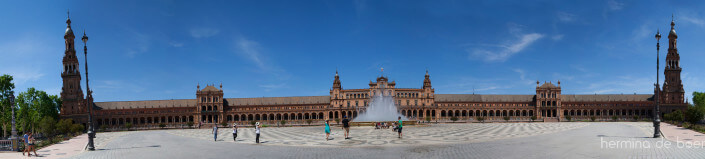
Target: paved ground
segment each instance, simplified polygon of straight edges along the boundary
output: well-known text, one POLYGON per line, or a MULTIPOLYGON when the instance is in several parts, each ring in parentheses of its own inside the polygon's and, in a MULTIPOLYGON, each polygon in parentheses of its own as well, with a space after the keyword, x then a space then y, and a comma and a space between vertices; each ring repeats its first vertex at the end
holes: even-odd
MULTIPOLYGON (((83 152, 85 146, 88 140, 88 136, 85 134, 83 134, 66 141, 61 142, 41 149, 36 151, 39 156, 43 159, 47 159, 66 158, 83 152)), ((4 159, 27 158, 39 158, 35 156, 33 151, 32 153, 33 157, 24 156, 20 153, 16 152, 10 153, 0 153, 0 158, 4 159)))
POLYGON ((399 140, 388 130, 380 131, 369 128, 353 128, 352 140, 343 140, 339 130, 334 132, 335 140, 324 142, 321 128, 312 127, 284 128, 262 128, 262 144, 252 144, 250 129, 240 129, 242 135, 237 138, 243 141, 232 142, 232 135, 222 130, 221 134, 228 134, 214 142, 209 136, 210 130, 173 130, 132 132, 128 134, 117 134, 112 140, 100 147, 98 151, 81 153, 72 158, 251 158, 458 158, 705 158, 705 150, 701 147, 681 147, 674 141, 650 138, 651 123, 643 122, 626 122, 622 123, 606 122, 593 123, 581 122, 571 123, 506 123, 470 124, 441 124, 428 127, 405 127, 405 132, 409 132, 409 136, 399 140), (672 143, 668 147, 658 143, 672 143), (379 134, 370 138, 363 135, 379 134))

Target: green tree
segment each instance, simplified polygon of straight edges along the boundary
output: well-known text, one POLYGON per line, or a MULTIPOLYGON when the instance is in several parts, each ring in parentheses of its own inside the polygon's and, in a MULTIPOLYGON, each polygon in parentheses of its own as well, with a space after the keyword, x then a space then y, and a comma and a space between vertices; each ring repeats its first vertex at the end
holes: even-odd
POLYGON ((0 125, 2 125, 3 137, 3 138, 9 135, 7 132, 11 129, 11 112, 12 112, 11 108, 16 108, 16 106, 10 106, 9 98, 10 94, 14 94, 13 90, 15 87, 14 83, 12 82, 13 78, 12 76, 5 74, 1 76, 0 77, 0 125))
POLYGON ((84 126, 80 124, 72 124, 70 130, 73 133, 77 135, 78 134, 82 133, 84 129, 84 126))
POLYGON ((510 117, 509 116, 505 116, 502 118, 506 121, 504 122, 508 122, 510 119, 510 117))
POLYGON ((286 123, 286 121, 285 120, 281 120, 280 123, 283 127, 286 123))
POLYGON ((705 92, 693 92, 693 98, 692 96, 693 103, 696 107, 705 108, 705 92))
POLYGON ((19 107, 17 118, 19 122, 19 126, 21 127, 23 131, 29 131, 36 132, 37 125, 43 117, 50 117, 58 120, 59 114, 59 108, 61 104, 61 101, 58 96, 54 95, 49 95, 43 91, 37 90, 34 88, 28 88, 26 92, 21 92, 16 100, 19 107))
POLYGON ((307 119, 306 122, 309 126, 313 121, 312 119, 307 119))
POLYGON ((481 116, 477 116, 476 119, 478 121, 482 123, 484 123, 485 119, 485 118, 481 116))
POLYGON ((593 122, 597 119, 596 118, 595 116, 591 116, 590 119, 591 122, 593 122))
POLYGON ((566 121, 571 121, 572 120, 572 116, 571 115, 567 115, 564 117, 568 120, 566 121))
POLYGON ((163 128, 167 126, 163 123, 160 123, 158 126, 163 129, 163 128))
POLYGON ((431 121, 431 117, 428 117, 428 115, 425 119, 425 120, 427 123, 431 121))
POLYGON ((613 117, 612 115, 612 120, 616 122, 618 120, 618 116, 614 115, 613 117))
POLYGON ((532 122, 536 120, 538 118, 535 116, 531 116, 530 119, 532 122))
POLYGON ((187 125, 190 129, 194 124, 194 122, 190 121, 188 123, 187 121, 187 125))
POLYGON ((223 127, 225 127, 229 124, 228 123, 224 121, 219 124, 223 127))

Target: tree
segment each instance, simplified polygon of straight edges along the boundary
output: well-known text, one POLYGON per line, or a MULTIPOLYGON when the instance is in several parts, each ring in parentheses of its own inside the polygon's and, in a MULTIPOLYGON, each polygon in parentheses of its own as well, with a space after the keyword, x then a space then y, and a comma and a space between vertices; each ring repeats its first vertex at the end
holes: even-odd
POLYGON ((1 76, 0 77, 0 125, 2 125, 3 137, 8 136, 7 132, 8 132, 11 126, 11 115, 12 109, 10 108, 16 108, 16 106, 11 106, 9 100, 9 98, 10 94, 14 94, 13 90, 15 87, 14 83, 12 82, 13 78, 12 76, 5 74, 1 76))
POLYGON ((639 118, 641 118, 637 115, 634 115, 633 118, 634 121, 638 121, 639 118))
POLYGON ((425 120, 427 123, 431 121, 431 117, 427 116, 425 119, 425 120))
POLYGON ((280 123, 283 127, 287 122, 285 120, 281 120, 280 123))
POLYGON ((457 118, 459 117, 454 116, 453 115, 450 119, 451 121, 455 122, 460 119, 457 118))
POLYGON ((570 115, 566 115, 565 118, 569 121, 573 120, 572 119, 572 116, 570 115))
POLYGON ((508 122, 510 119, 510 117, 509 116, 505 116, 502 118, 506 121, 504 122, 508 122))
POLYGON ((84 128, 84 126, 80 124, 72 124, 71 129, 70 131, 75 134, 79 134, 83 132, 84 128))
POLYGON ((158 126, 163 129, 163 128, 167 126, 163 123, 160 123, 158 126))
POLYGON ((46 92, 38 90, 32 87, 27 89, 27 91, 20 93, 16 101, 19 106, 19 111, 17 116, 19 123, 19 125, 23 131, 30 131, 35 132, 38 124, 43 117, 50 117, 58 120, 58 113, 61 102, 58 96, 54 95, 48 95, 46 92))
POLYGON ((596 118, 595 116, 591 116, 590 119, 591 122, 593 122, 597 119, 596 118))
POLYGON ((340 121, 340 119, 336 118, 335 121, 338 125, 340 121))
POLYGON ((250 124, 254 126, 256 123, 256 121, 250 121, 250 124))
POLYGON ((306 122, 309 126, 313 121, 312 119, 307 119, 306 122))
POLYGON ((187 125, 190 129, 194 124, 194 122, 190 121, 188 123, 187 121, 187 125))
POLYGON ((693 103, 696 107, 705 108, 705 92, 693 92, 693 98, 692 96, 693 103))
POLYGON ((612 120, 616 122, 618 120, 618 116, 614 115, 613 117, 612 115, 612 120))
POLYGON ((225 127, 229 124, 228 123, 224 121, 219 124, 223 127, 225 127))
POLYGON ((531 122, 535 121, 537 118, 536 116, 531 116, 533 117, 530 117, 531 122))

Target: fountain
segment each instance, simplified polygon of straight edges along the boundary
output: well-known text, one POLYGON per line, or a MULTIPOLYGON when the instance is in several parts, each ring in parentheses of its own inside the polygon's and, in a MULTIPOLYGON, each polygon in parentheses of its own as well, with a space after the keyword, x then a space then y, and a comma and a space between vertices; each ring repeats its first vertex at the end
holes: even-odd
POLYGON ((373 97, 371 102, 364 112, 359 115, 353 119, 352 126, 371 126, 378 122, 394 122, 398 121, 398 117, 401 117, 404 125, 411 124, 415 124, 415 122, 409 120, 403 115, 398 112, 392 96, 380 95, 383 93, 379 93, 381 94, 373 97))

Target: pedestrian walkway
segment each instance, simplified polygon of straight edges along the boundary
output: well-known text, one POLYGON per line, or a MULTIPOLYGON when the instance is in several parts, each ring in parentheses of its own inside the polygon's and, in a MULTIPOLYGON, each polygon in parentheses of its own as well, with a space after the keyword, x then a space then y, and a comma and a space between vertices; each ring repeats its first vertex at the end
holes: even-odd
POLYGON ((664 136, 665 137, 669 140, 677 142, 682 142, 691 143, 695 145, 699 145, 703 146, 705 141, 705 134, 692 130, 667 123, 662 122, 661 125, 661 130, 664 136))
MULTIPOLYGON (((73 138, 67 141, 63 141, 59 143, 51 145, 52 146, 45 147, 36 151, 40 158, 45 159, 51 159, 68 158, 75 155, 83 152, 86 145, 88 141, 88 137, 86 133, 73 138)), ((21 152, 12 152, 10 153, 0 153, 0 158, 5 159, 12 159, 38 158, 35 156, 29 157, 25 155, 24 157, 21 152)))

